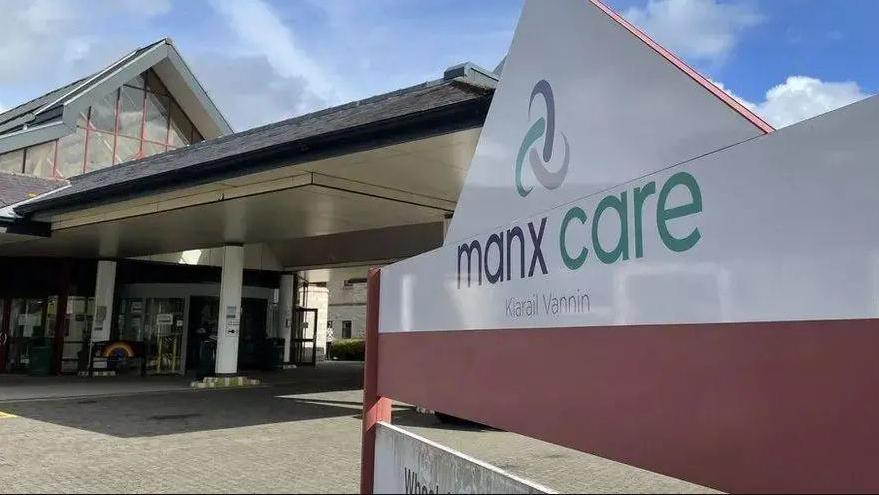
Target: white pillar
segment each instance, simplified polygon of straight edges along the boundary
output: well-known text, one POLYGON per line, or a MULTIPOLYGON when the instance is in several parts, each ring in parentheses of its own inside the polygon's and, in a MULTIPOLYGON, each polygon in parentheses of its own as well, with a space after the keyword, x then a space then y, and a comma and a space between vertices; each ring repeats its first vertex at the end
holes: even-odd
POLYGON ((95 299, 95 313, 93 319, 91 338, 91 342, 99 342, 110 340, 111 325, 113 313, 113 303, 115 287, 116 271, 117 263, 114 261, 106 261, 102 260, 98 261, 96 278, 95 299))
POLYGON ((278 324, 279 326, 277 334, 279 338, 283 338, 285 342, 284 353, 284 362, 289 364, 290 360, 291 341, 293 320, 293 301, 295 289, 295 276, 292 274, 282 274, 280 282, 278 313, 278 324))
POLYGON ((215 370, 218 375, 234 375, 237 371, 239 336, 239 328, 241 312, 241 298, 243 275, 244 254, 243 245, 228 245, 223 248, 223 259, 220 294, 216 365, 215 370))

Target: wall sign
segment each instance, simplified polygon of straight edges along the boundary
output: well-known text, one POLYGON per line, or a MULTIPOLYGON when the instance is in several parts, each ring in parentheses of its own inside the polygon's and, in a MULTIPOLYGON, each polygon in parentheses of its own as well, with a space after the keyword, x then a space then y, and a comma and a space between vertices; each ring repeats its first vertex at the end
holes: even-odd
POLYGON ((237 306, 231 305, 226 307, 226 320, 225 331, 227 335, 234 335, 238 333, 239 329, 239 324, 240 320, 239 316, 237 312, 237 306))
POLYGON ((865 102, 760 137, 761 130, 625 30, 590 2, 527 2, 443 248, 391 265, 383 270, 381 332, 806 320, 879 317, 875 295, 879 222, 863 222, 851 212, 875 211, 879 200, 868 184, 879 183, 879 169, 874 164, 879 148, 874 136, 875 103, 865 102))

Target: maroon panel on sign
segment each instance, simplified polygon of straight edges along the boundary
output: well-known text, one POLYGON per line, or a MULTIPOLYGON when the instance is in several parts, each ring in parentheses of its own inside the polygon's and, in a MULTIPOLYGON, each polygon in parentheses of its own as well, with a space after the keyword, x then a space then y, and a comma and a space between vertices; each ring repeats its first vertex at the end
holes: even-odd
POLYGON ((727 491, 744 492, 818 491, 823 492, 879 491, 879 423, 879 323, 875 320, 844 320, 836 321, 643 326, 399 333, 379 334, 379 394, 727 491))

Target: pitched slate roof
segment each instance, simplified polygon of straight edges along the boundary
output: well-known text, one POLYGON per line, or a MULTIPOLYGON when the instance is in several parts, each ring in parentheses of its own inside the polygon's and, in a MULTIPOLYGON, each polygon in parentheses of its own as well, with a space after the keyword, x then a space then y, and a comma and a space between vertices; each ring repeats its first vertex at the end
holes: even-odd
POLYGON ((33 176, 4 172, 0 172, 0 208, 15 204, 24 201, 66 185, 67 181, 48 179, 33 176))
POLYGON ((214 139, 143 159, 73 177, 69 188, 17 207, 15 212, 25 215, 41 211, 86 207, 91 203, 125 199, 144 194, 209 182, 218 178, 251 173, 282 164, 287 165, 351 152, 353 148, 364 149, 483 125, 493 93, 493 88, 472 84, 457 78, 431 82, 214 139))
MULTIPOLYGON (((94 75, 86 76, 71 83, 56 89, 4 112, 0 113, 0 125, 13 120, 30 112, 35 111, 47 104, 60 98, 94 75)), ((10 129, 0 133, 3 134, 14 131, 16 129, 10 129)))

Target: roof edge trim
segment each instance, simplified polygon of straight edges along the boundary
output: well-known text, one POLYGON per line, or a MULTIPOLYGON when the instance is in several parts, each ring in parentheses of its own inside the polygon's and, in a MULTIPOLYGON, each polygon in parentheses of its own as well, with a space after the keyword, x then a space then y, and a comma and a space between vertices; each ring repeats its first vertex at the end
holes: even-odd
MULTIPOLYGON (((67 93, 53 102, 46 105, 35 113, 39 113, 58 104, 63 104, 66 109, 69 105, 73 104, 82 99, 86 99, 88 94, 104 81, 118 74, 127 73, 132 66, 138 61, 153 53, 156 50, 161 48, 165 41, 164 39, 150 45, 140 53, 136 50, 126 55, 116 62, 101 71, 76 88, 67 93)), ((161 53, 159 58, 163 58, 167 54, 161 53)))
POLYGON ((186 81, 192 91, 200 101, 205 109, 211 116, 220 130, 222 135, 226 135, 235 133, 235 131, 226 117, 214 102, 210 94, 199 79, 198 79, 185 59, 176 46, 171 38, 166 38, 165 40, 168 46, 168 53, 167 58, 177 69, 186 81))
POLYGON ((719 88, 707 78, 691 67, 613 10, 600 0, 587 0, 592 4, 638 38, 648 46, 675 66, 716 97, 722 101, 764 133, 774 132, 775 128, 727 93, 719 88))

